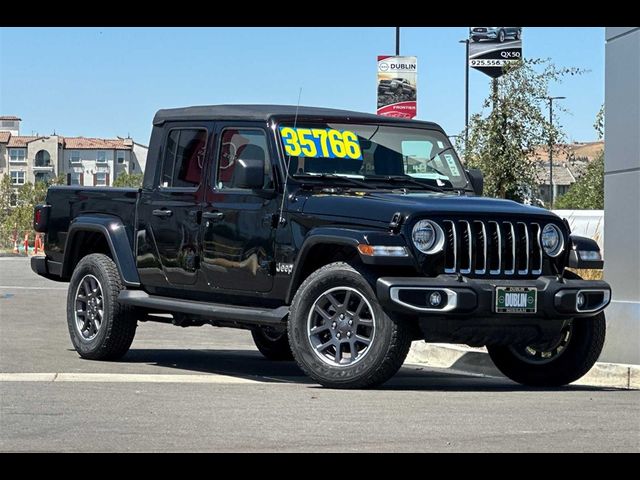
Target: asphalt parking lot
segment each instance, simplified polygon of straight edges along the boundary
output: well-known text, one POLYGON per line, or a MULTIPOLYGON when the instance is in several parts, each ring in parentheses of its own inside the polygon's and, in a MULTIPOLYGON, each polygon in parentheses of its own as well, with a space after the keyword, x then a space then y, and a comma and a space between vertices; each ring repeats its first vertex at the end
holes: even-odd
POLYGON ((375 451, 640 451, 640 391, 579 387, 545 390, 525 389, 503 378, 479 377, 464 373, 406 365, 396 377, 379 389, 367 391, 341 391, 324 389, 306 379, 293 362, 277 363, 264 360, 254 347, 249 332, 209 327, 183 328, 154 323, 140 323, 131 351, 120 362, 97 362, 80 359, 70 345, 65 318, 66 285, 45 280, 32 273, 25 258, 0 258, 0 451, 58 451, 81 452, 136 451, 299 451, 326 452, 375 451))

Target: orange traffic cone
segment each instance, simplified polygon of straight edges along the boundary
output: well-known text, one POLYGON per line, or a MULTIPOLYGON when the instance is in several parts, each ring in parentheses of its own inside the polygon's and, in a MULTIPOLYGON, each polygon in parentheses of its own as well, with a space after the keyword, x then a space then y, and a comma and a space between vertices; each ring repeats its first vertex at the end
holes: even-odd
POLYGON ((29 254, 29 232, 25 233, 24 241, 25 255, 28 256, 29 254))
POLYGON ((35 235, 34 242, 34 255, 38 255, 39 247, 39 234, 36 233, 35 235))

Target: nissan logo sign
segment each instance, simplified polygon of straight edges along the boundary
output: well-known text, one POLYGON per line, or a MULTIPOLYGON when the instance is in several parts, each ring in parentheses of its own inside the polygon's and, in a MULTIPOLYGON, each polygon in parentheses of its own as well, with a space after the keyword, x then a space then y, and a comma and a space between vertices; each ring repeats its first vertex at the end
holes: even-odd
POLYGON ((389 70, 389 66, 388 64, 384 62, 380 62, 379 65, 379 70, 383 72, 385 72, 389 70))

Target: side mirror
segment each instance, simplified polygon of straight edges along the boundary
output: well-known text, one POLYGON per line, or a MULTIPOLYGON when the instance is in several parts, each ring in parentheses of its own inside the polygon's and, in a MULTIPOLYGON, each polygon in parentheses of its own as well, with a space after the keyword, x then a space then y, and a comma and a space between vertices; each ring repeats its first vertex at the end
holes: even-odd
POLYGON ((265 163, 264 159, 243 159, 241 158, 237 160, 237 164, 234 170, 234 186, 237 188, 258 189, 263 188, 265 171, 265 163))
POLYGON ((478 169, 469 169, 467 171, 470 181, 473 190, 477 196, 483 196, 484 180, 482 172, 478 169))

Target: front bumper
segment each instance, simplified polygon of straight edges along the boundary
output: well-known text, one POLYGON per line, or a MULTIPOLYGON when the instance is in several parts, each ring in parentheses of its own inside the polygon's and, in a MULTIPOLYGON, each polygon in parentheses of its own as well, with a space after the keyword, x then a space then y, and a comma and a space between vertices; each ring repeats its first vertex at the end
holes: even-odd
POLYGON ((611 291, 609 284, 603 281, 564 279, 560 281, 554 276, 543 276, 533 280, 473 279, 451 275, 441 275, 434 278, 410 277, 383 277, 378 279, 376 284, 377 296, 383 307, 392 311, 422 317, 469 318, 509 318, 564 319, 594 316, 602 311, 610 303, 611 291), (495 291, 498 286, 507 287, 535 287, 537 291, 536 313, 495 313, 495 291), (436 290, 443 301, 436 308, 429 303, 429 297, 436 290), (578 307, 578 293, 582 293, 586 300, 582 306, 578 307))

